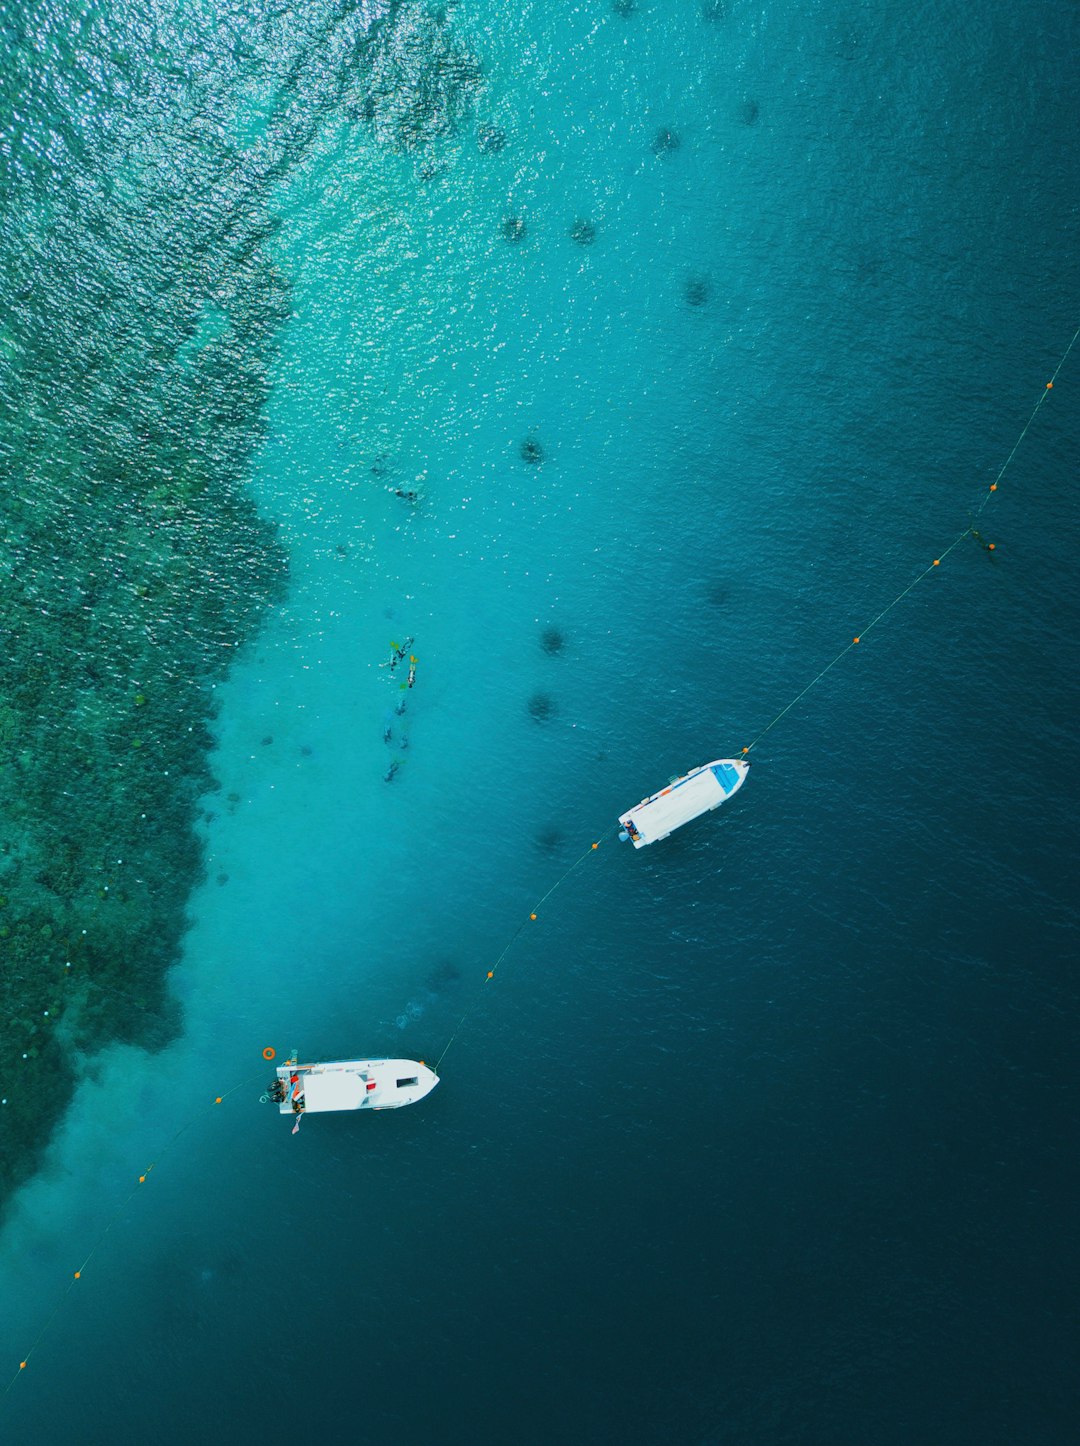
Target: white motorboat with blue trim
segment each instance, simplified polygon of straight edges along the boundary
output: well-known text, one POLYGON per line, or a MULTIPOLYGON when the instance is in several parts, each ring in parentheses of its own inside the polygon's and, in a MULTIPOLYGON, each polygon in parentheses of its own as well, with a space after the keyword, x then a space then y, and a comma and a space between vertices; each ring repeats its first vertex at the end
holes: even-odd
POLYGON ((620 816, 620 839, 629 839, 637 849, 665 838, 675 829, 727 801, 744 784, 750 765, 746 759, 718 759, 672 780, 668 786, 643 800, 640 804, 620 816))

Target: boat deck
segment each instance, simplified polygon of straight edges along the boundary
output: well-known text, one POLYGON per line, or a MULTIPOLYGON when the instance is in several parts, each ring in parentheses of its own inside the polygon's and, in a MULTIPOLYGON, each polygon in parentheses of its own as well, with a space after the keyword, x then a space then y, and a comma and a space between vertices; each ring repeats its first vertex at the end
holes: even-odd
POLYGON ((677 779, 619 817, 636 849, 665 838, 675 829, 726 801, 743 784, 750 765, 743 759, 720 759, 705 765, 677 779))

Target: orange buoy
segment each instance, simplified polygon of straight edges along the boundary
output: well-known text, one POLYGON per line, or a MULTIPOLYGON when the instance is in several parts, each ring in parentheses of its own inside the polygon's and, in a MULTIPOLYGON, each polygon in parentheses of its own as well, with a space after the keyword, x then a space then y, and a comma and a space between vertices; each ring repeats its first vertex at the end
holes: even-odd
POLYGON ((861 641, 859 636, 855 636, 853 639, 853 644, 857 644, 861 641))
POLYGON ((494 971, 489 971, 486 976, 488 980, 492 979, 494 971))
POLYGON ((274 1048, 269 1046, 264 1048, 262 1052, 264 1059, 271 1060, 275 1058, 276 1052, 274 1048))
POLYGON ((534 912, 530 914, 530 920, 531 920, 535 921, 537 918, 537 914, 534 912))

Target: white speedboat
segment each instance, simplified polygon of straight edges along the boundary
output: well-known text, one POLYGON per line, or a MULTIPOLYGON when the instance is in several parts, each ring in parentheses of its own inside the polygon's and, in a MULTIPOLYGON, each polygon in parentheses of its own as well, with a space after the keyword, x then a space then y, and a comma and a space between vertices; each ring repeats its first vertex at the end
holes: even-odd
POLYGON ((750 766, 746 759, 719 759, 695 769, 685 775, 672 780, 668 786, 643 800, 640 804, 620 816, 620 838, 630 840, 637 849, 665 838, 675 829, 706 812, 713 810, 729 799, 744 783, 750 766))
POLYGON ((278 1105, 280 1114, 297 1116, 297 1126, 301 1115, 323 1112, 391 1109, 414 1103, 425 1097, 439 1082, 437 1074, 422 1062, 404 1059, 368 1059, 303 1064, 289 1061, 277 1067, 268 1097, 278 1105))

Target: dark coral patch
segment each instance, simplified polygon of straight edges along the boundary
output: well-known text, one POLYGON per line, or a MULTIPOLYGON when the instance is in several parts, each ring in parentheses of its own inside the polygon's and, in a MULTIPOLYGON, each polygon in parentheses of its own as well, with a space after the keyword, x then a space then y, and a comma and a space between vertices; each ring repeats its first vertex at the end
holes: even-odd
POLYGON ((478 127, 477 142, 479 150, 484 153, 495 153, 501 151, 506 145, 506 134, 499 128, 490 124, 482 124, 478 127))
POLYGON ((558 710, 554 699, 547 693, 538 691, 532 695, 528 701, 527 708, 530 716, 534 721, 541 722, 549 721, 556 715, 558 710))

